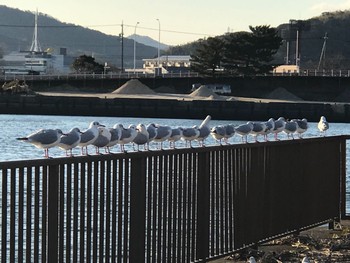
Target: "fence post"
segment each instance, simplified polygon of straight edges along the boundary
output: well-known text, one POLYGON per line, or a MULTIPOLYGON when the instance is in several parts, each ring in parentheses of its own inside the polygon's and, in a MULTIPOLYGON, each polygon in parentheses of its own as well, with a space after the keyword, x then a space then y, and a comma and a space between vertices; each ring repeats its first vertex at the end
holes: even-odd
MULTIPOLYGON (((48 193, 48 245, 47 256, 48 262, 58 262, 58 219, 59 213, 58 209, 59 179, 59 168, 58 164, 53 166, 49 166, 48 193)), ((62 227, 64 226, 59 226, 62 227)))
POLYGON ((197 247, 197 259, 201 262, 206 262, 206 259, 209 255, 209 205, 210 201, 209 194, 209 152, 205 152, 201 153, 198 153, 198 169, 197 188, 198 186, 197 195, 198 204, 197 209, 197 241, 196 239, 197 247))
POLYGON ((140 157, 138 158, 132 159, 131 168, 130 196, 130 229, 129 258, 129 262, 138 263, 143 263, 145 260, 145 232, 146 210, 146 157, 140 157))

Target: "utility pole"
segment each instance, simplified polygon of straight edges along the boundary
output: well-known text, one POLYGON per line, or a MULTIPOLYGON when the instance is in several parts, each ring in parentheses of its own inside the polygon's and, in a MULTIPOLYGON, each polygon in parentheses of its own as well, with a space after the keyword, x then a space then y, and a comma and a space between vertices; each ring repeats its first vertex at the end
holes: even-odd
POLYGON ((328 35, 326 31, 324 38, 323 38, 324 40, 322 48, 320 57, 318 66, 318 70, 320 69, 321 63, 323 59, 323 65, 325 64, 326 48, 326 44, 328 37, 328 35))
POLYGON ((120 32, 119 36, 121 39, 121 70, 123 74, 124 71, 124 39, 123 35, 124 37, 123 26, 123 22, 122 20, 121 29, 121 34, 120 32))

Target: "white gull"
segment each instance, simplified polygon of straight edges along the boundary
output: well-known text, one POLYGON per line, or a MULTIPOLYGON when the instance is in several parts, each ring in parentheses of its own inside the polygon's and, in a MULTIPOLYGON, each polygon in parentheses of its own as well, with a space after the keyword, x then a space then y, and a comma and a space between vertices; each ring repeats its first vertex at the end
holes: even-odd
POLYGON ((49 156, 49 148, 51 148, 58 145, 61 140, 61 136, 66 134, 64 134, 61 129, 41 129, 31 134, 26 137, 16 138, 18 140, 24 141, 32 144, 36 147, 42 149, 44 149, 44 156, 48 158, 49 156))
POLYGON ((61 149, 66 151, 66 156, 73 156, 72 151, 73 147, 74 148, 80 143, 81 139, 81 130, 80 132, 79 128, 72 128, 66 135, 62 135, 61 138, 60 142, 57 146, 61 149), (69 151, 69 155, 68 153, 69 151))
POLYGON ((79 144, 78 143, 78 147, 81 147, 81 152, 84 156, 84 152, 87 156, 88 152, 87 146, 92 144, 97 138, 99 134, 98 127, 104 127, 104 125, 102 125, 98 122, 96 121, 92 121, 94 122, 91 122, 87 130, 83 131, 81 134, 81 140, 79 144), (85 148, 85 153, 84 151, 85 148))
POLYGON ((323 116, 321 116, 320 121, 319 121, 317 126, 322 135, 325 136, 326 134, 326 132, 329 128, 329 124, 325 117, 323 116))

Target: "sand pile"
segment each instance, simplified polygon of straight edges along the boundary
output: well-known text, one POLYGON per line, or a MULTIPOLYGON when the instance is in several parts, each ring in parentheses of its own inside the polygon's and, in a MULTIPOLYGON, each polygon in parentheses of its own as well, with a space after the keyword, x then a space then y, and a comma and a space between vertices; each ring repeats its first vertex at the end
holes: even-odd
POLYGON ((285 89, 283 88, 277 88, 266 96, 265 97, 265 98, 270 99, 284 100, 297 101, 302 101, 303 99, 291 93, 285 89))
POLYGON ((145 85, 138 80, 136 79, 132 79, 128 81, 123 85, 111 93, 118 94, 156 94, 156 92, 151 89, 146 85, 145 85))
POLYGON ((189 96, 194 97, 202 97, 213 100, 223 100, 224 98, 214 92, 205 86, 202 85, 197 89, 191 93, 190 92, 189 96))

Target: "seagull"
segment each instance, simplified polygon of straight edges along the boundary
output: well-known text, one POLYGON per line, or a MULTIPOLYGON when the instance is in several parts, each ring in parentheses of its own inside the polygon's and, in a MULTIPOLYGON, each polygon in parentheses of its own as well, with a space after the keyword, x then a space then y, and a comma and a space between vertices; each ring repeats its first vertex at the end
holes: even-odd
POLYGON ((157 135, 157 129, 154 123, 150 123, 152 124, 148 124, 146 127, 147 130, 149 134, 149 141, 147 143, 147 147, 149 150, 149 143, 154 140, 154 139, 157 135))
POLYGON ((73 156, 72 151, 73 147, 74 148, 80 143, 81 139, 81 131, 78 129, 80 128, 72 128, 66 135, 62 135, 59 143, 57 146, 61 149, 66 151, 66 156, 73 156), (68 155, 68 150, 71 153, 69 154, 68 155))
POLYGON ((200 146, 204 146, 204 140, 209 136, 211 132, 210 128, 209 123, 211 119, 211 117, 212 116, 208 115, 207 116, 204 120, 200 125, 198 128, 200 133, 198 137, 195 139, 199 142, 200 146))
POLYGON ((283 132, 286 133, 288 138, 289 138, 290 134, 293 140, 294 138, 293 134, 296 133, 298 127, 298 123, 296 122, 291 121, 287 121, 286 123, 285 121, 285 126, 283 132))
POLYGON ((96 121, 92 121, 94 122, 91 122, 88 129, 82 132, 81 136, 81 140, 79 144, 78 143, 78 147, 81 147, 81 152, 83 156, 84 154, 84 147, 85 149, 85 154, 88 155, 88 151, 87 146, 93 143, 97 138, 99 134, 98 126, 99 127, 104 127, 104 125, 102 125, 98 122, 96 121))
POLYGON ((103 147, 107 147, 111 139, 111 133, 108 128, 104 127, 98 127, 98 129, 99 133, 97 138, 96 139, 92 144, 93 145, 96 147, 96 154, 100 154, 100 153, 99 149, 103 147))
POLYGON ((116 125, 121 129, 121 136, 119 142, 121 151, 124 152, 125 152, 125 144, 132 143, 137 134, 137 131, 134 126, 130 125, 129 128, 126 128, 121 124, 116 125))
POLYGON ((310 262, 307 256, 306 256, 302 259, 302 263, 310 263, 310 262))
POLYGON ((172 132, 171 135, 168 140, 171 148, 174 149, 175 149, 175 142, 181 139, 183 135, 183 129, 180 127, 176 128, 172 128, 172 132))
POLYGON ((159 142, 160 144, 160 148, 162 151, 163 147, 163 142, 167 140, 171 136, 172 130, 173 129, 169 126, 164 126, 156 124, 155 127, 156 125, 157 130, 157 134, 155 138, 154 139, 155 142, 159 142))
POLYGON ((267 121, 263 123, 266 125, 266 129, 265 130, 262 134, 264 137, 265 141, 268 141, 268 134, 272 133, 275 127, 275 120, 272 118, 271 118, 267 121))
POLYGON ((317 126, 323 136, 327 135, 326 134, 326 132, 329 128, 329 124, 324 116, 321 116, 320 121, 319 121, 317 126))
POLYGON ((275 122, 275 127, 272 132, 273 134, 274 132, 274 136, 275 140, 278 140, 278 133, 282 132, 284 130, 285 124, 286 122, 284 117, 279 117, 275 122))
POLYGON ((296 122, 298 126, 296 132, 297 133, 299 138, 302 138, 302 134, 308 129, 308 124, 307 119, 303 118, 304 119, 299 120, 301 119, 293 119, 290 121, 295 122, 296 122))
POLYGON ((235 129, 233 125, 229 124, 228 124, 224 126, 225 130, 225 134, 223 140, 224 138, 225 143, 228 144, 228 139, 232 137, 232 135, 233 137, 235 133, 235 129))
POLYGON ((252 134, 255 139, 255 142, 258 142, 258 138, 257 140, 258 135, 264 135, 266 131, 267 128, 265 123, 263 122, 249 122, 247 123, 252 123, 253 125, 253 127, 250 133, 252 134))
POLYGON ((235 127, 235 132, 242 137, 242 142, 246 142, 247 144, 247 137, 249 133, 253 130, 253 126, 254 126, 252 122, 247 122, 249 123, 238 125, 240 126, 235 127))
POLYGON ((120 139, 121 135, 121 130, 117 124, 110 128, 109 130, 111 134, 111 138, 109 143, 108 143, 106 147, 107 147, 107 150, 110 154, 110 147, 112 147, 118 143, 120 139))
POLYGON ((135 138, 133 140, 133 144, 134 142, 137 146, 137 151, 141 150, 139 148, 140 145, 144 145, 145 146, 149 141, 149 134, 145 125, 143 124, 138 124, 136 128, 137 134, 135 138))
POLYGON ((49 148, 51 148, 59 144, 62 135, 66 135, 59 129, 41 129, 31 134, 26 137, 16 138, 18 140, 24 141, 32 144, 36 147, 42 149, 44 149, 44 157, 49 158, 49 148))
POLYGON ((187 147, 189 142, 189 145, 192 149, 192 141, 196 139, 197 139, 200 134, 200 132, 198 128, 194 126, 194 127, 183 128, 183 133, 182 138, 186 141, 186 145, 187 147))
POLYGON ((221 125, 217 126, 215 126, 211 129, 211 133, 210 133, 215 140, 219 142, 220 145, 222 145, 222 139, 226 138, 225 137, 225 127, 221 125))
POLYGON ((254 257, 252 256, 251 256, 248 261, 250 263, 256 263, 256 261, 254 257))

